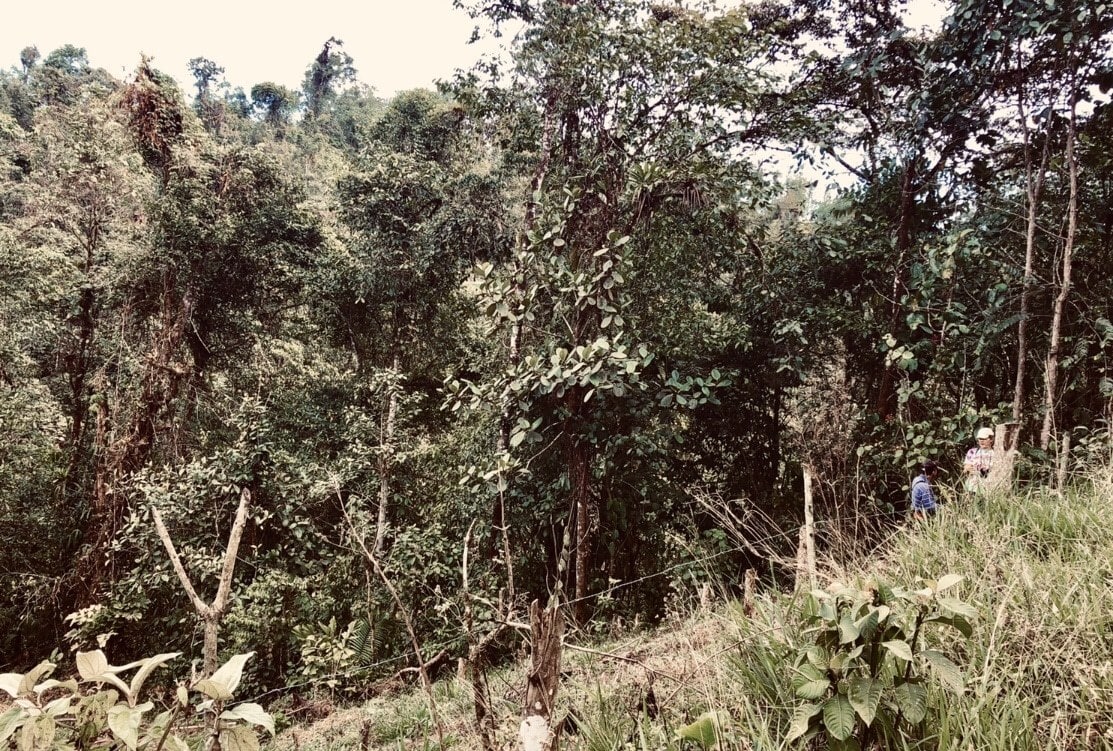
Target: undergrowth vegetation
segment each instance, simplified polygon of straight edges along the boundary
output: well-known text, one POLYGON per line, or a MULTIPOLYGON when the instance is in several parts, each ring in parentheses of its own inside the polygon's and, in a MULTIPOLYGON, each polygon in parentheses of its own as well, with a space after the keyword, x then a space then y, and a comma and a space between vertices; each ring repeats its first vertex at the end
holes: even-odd
MULTIPOLYGON (((859 748, 914 749, 1087 749, 1113 746, 1113 540, 1105 522, 1113 513, 1113 474, 1105 470, 1061 496, 1041 490, 953 500, 939 518, 900 529, 871 557, 843 557, 835 540, 814 591, 766 591, 751 600, 693 612, 652 633, 625 633, 590 648, 569 644, 554 717, 560 720, 560 746, 588 751, 719 748, 725 750, 859 748)), ((427 696, 379 697, 361 707, 341 711, 317 725, 288 730, 273 741, 276 749, 410 748, 435 745, 427 696)), ((468 684, 449 678, 437 684, 434 695, 446 726, 445 743, 460 748, 479 748, 472 724, 468 684)), ((500 722, 495 741, 500 748, 513 746, 525 668, 514 664, 491 675, 500 722)))

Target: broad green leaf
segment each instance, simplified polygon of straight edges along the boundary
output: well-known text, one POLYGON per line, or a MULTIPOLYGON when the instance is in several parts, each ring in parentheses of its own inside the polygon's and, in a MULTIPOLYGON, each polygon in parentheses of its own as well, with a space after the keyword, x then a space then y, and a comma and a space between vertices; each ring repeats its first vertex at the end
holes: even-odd
POLYGON ((825 677, 825 672, 810 663, 805 662, 797 667, 794 671, 792 678, 793 684, 806 681, 817 680, 825 677))
POLYGON ((956 615, 954 616, 935 616, 926 618, 924 623, 936 623, 949 626, 955 629, 968 639, 973 635, 973 628, 967 619, 956 615))
POLYGON ((867 727, 872 724, 882 697, 884 687, 882 682, 865 675, 856 675, 850 679, 848 698, 852 706, 867 727))
POLYGON ((6 747, 6 742, 14 733, 27 719, 23 711, 18 707, 11 707, 7 711, 0 715, 0 747, 6 747))
POLYGON ((944 597, 939 597, 937 601, 941 609, 950 613, 961 616, 967 619, 975 619, 979 612, 972 606, 957 599, 944 597))
POLYGON ((107 659, 100 649, 88 652, 77 652, 76 663, 82 681, 89 682, 105 682, 110 683, 122 691, 124 695, 130 697, 129 687, 113 672, 113 668, 108 664, 107 659))
POLYGON ((243 703, 223 712, 220 717, 224 719, 240 720, 263 727, 273 736, 275 732, 274 720, 272 716, 256 703, 243 703))
POLYGON ((956 664, 940 652, 933 650, 924 650, 921 654, 929 663, 942 684, 947 688, 956 693, 962 693, 964 689, 964 680, 960 669, 956 664))
POLYGON ((76 665, 80 676, 83 681, 103 681, 102 675, 108 672, 109 666, 106 656, 100 649, 88 652, 77 652, 76 659, 76 665))
POLYGON ((30 693, 34 690, 34 686, 43 678, 53 672, 55 665, 47 661, 43 661, 37 665, 30 671, 22 676, 18 689, 18 694, 22 696, 30 693))
POLYGON ((820 671, 824 671, 828 669, 830 664, 830 655, 828 651, 822 647, 818 646, 810 646, 805 653, 809 664, 816 668, 820 671))
POLYGON ((883 641, 882 646, 899 658, 908 661, 913 660, 913 654, 911 648, 908 643, 902 640, 883 641))
POLYGON ((156 667, 180 655, 180 651, 173 653, 165 653, 159 654, 141 661, 142 665, 130 682, 130 696, 134 699, 138 697, 140 689, 147 678, 156 667))
POLYGON ((200 679, 192 688, 217 701, 225 701, 233 698, 233 694, 223 685, 211 679, 200 679))
POLYGON ((0 688, 11 697, 16 699, 19 695, 19 687, 23 678, 23 674, 13 673, 0 674, 0 688))
POLYGON ((145 659, 141 659, 119 666, 109 666, 107 671, 114 674, 118 674, 142 665, 148 660, 145 659))
POLYGON ((844 652, 839 652, 833 655, 830 662, 830 670, 838 672, 845 672, 850 666, 853 660, 860 651, 855 654, 844 652))
POLYGON ((45 713, 57 717, 68 713, 73 699, 73 696, 64 696, 49 702, 44 708, 45 713))
POLYGON ((867 614, 856 621, 855 625, 858 630, 860 638, 867 641, 871 639, 877 630, 880 621, 877 609, 871 608, 867 614))
POLYGON ((186 742, 176 734, 172 734, 167 737, 164 747, 168 751, 191 751, 191 750, 186 742))
POLYGON ((926 717, 927 707, 927 693, 922 685, 910 683, 904 683, 895 688, 894 693, 898 707, 906 719, 913 724, 918 724, 926 717))
POLYGON ((720 712, 710 711, 704 713, 692 723, 678 730, 678 737, 688 740, 692 740, 700 744, 703 749, 710 749, 717 744, 719 734, 725 724, 726 719, 720 712))
POLYGON ((797 707, 793 715, 786 742, 790 743, 806 734, 812 724, 811 720, 822 711, 822 705, 818 704, 805 704, 797 707))
POLYGON ((250 652, 243 654, 239 654, 232 657, 211 676, 212 680, 224 686, 229 693, 234 693, 241 679, 243 670, 247 660, 253 656, 254 652, 250 652))
POLYGON ((23 725, 20 736, 19 743, 19 751, 49 751, 52 747, 55 735, 56 727, 55 719, 49 715, 43 714, 30 720, 23 725))
POLYGON ((808 700, 816 700, 824 697, 831 686, 829 679, 824 678, 820 679, 803 681, 794 685, 794 692, 797 697, 808 700))
POLYGON ((859 630, 850 612, 845 612, 839 622, 838 627, 840 644, 846 644, 852 642, 858 638, 860 634, 859 630))
POLYGON ((34 686, 35 693, 41 696, 43 692, 56 688, 63 688, 75 693, 79 692, 79 687, 76 680, 70 679, 63 681, 59 681, 55 679, 49 679, 34 686))
POLYGON ((131 697, 128 685, 121 680, 118 676, 110 672, 106 672, 97 677, 97 680, 110 683, 118 689, 126 697, 131 700, 135 697, 131 697))
POLYGON ((144 713, 154 707, 152 703, 148 702, 135 708, 125 705, 116 705, 110 708, 107 713, 107 719, 109 727, 115 736, 130 749, 135 750, 139 744, 138 731, 144 713))
POLYGON ((852 735, 856 719, 855 712, 847 697, 841 694, 836 694, 825 702, 823 706, 823 722, 830 735, 837 740, 845 740, 852 735))
POLYGON ((937 584, 936 589, 937 592, 941 592, 954 586, 963 581, 965 577, 963 575, 953 574, 949 574, 940 578, 937 584))
POLYGON ((222 730, 219 735, 221 748, 225 751, 259 751, 260 747, 258 740, 254 732, 247 726, 237 725, 222 730))

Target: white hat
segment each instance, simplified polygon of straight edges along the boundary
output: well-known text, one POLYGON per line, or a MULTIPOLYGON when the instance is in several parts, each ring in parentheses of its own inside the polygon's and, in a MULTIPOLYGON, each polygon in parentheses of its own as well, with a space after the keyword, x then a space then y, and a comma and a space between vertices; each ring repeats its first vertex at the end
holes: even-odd
POLYGON ((983 427, 978 430, 975 437, 979 440, 986 438, 994 438, 994 433, 992 429, 987 427, 983 427))

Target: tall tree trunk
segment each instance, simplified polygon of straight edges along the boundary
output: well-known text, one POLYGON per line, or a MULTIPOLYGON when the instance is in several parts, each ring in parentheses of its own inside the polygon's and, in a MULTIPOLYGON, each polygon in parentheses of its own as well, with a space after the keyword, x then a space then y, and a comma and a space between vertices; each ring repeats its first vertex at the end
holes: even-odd
MULTIPOLYGON (((895 337, 899 328, 901 309, 900 299, 905 286, 903 276, 905 262, 911 245, 913 216, 915 208, 916 185, 916 160, 913 156, 907 163, 902 177, 900 211, 895 241, 896 261, 891 282, 891 292, 889 326, 889 333, 895 337)), ((895 364, 887 361, 883 370, 877 396, 876 412, 883 420, 891 418, 895 413, 897 404, 895 364)))
POLYGON ((397 352, 393 358, 386 413, 381 422, 380 451, 378 460, 379 482, 378 513, 376 533, 372 551, 373 555, 377 557, 382 553, 389 523, 390 483, 393 470, 395 449, 394 442, 400 387, 400 361, 397 352))
POLYGON ((1069 193, 1066 237, 1064 241, 1059 293, 1055 299, 1050 334, 1050 341, 1045 366, 1044 415, 1040 438, 1040 449, 1047 452, 1053 431, 1063 313, 1066 301, 1070 293, 1073 249, 1077 228, 1078 167, 1076 152, 1076 120, 1077 98, 1073 74, 1070 81, 1071 89, 1070 114, 1067 125, 1066 154, 1069 176, 1069 193))
POLYGON ((1012 422, 1022 423, 1028 348, 1027 337, 1031 290, 1034 278, 1035 241, 1037 229, 1038 205, 1049 156, 1051 128, 1047 128, 1038 168, 1034 167, 1031 151, 1031 136, 1027 121, 1027 113, 1023 85, 1018 92, 1018 109, 1023 138, 1023 147, 1026 179, 1027 211, 1027 222, 1025 240, 1025 265, 1021 292, 1017 339, 1017 359, 1012 410, 1012 422))
MULTIPOLYGON (((594 543, 593 526, 595 511, 592 501, 591 472, 591 450, 584 436, 572 435, 569 440, 567 459, 571 496, 571 503, 574 513, 576 531, 575 535, 574 578, 575 582, 573 616, 575 621, 582 626, 587 621, 591 555, 594 543)), ((572 399, 581 398, 578 389, 574 389, 572 399)))

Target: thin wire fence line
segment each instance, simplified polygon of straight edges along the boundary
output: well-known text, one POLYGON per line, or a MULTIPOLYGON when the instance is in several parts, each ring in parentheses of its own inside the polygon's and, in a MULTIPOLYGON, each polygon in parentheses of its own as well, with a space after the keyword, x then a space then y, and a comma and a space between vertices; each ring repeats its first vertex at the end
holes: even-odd
MULTIPOLYGON (((564 604, 569 605, 610 595, 614 592, 670 573, 681 568, 697 566, 723 556, 741 552, 748 552, 749 548, 798 534, 800 528, 793 528, 750 540, 731 548, 672 565, 660 570, 632 580, 616 584, 601 591, 580 598, 565 600, 564 604)), ((350 677, 411 658, 413 654, 406 652, 395 656, 332 674, 327 677, 309 680, 272 689, 245 701, 254 701, 278 693, 308 686, 321 685, 340 678, 350 677)), ((435 654, 466 641, 466 636, 462 635, 453 639, 435 645, 431 651, 435 654)), ((893 514, 886 512, 880 512, 853 517, 858 520, 867 520, 883 518, 893 518, 893 514)))

